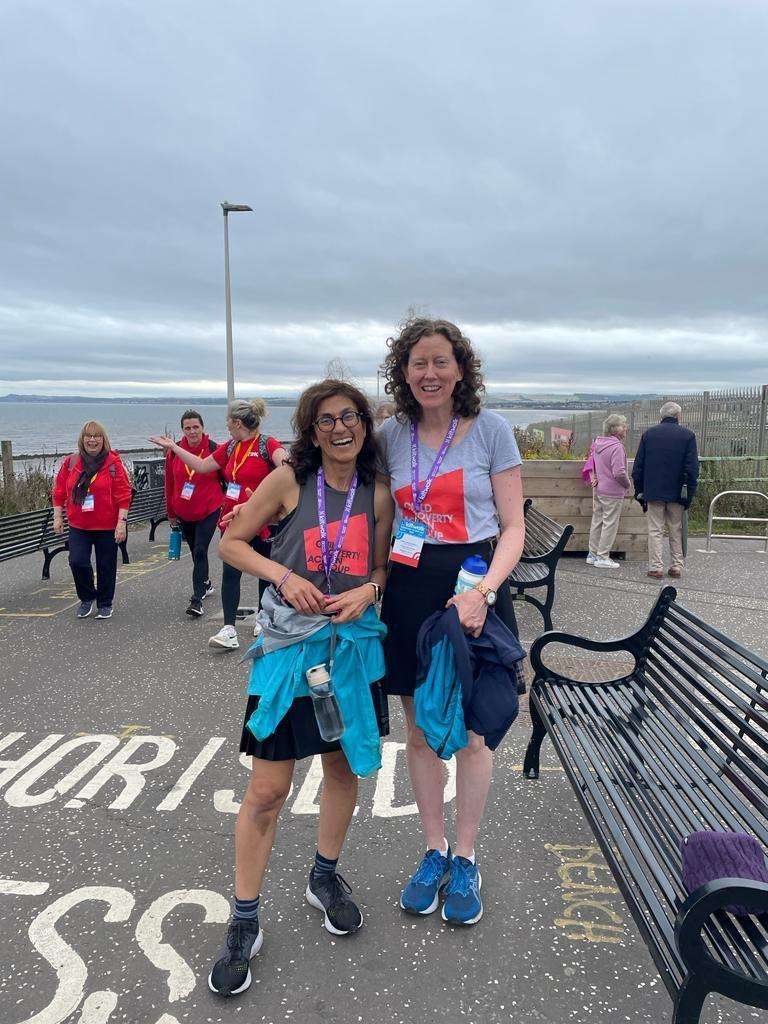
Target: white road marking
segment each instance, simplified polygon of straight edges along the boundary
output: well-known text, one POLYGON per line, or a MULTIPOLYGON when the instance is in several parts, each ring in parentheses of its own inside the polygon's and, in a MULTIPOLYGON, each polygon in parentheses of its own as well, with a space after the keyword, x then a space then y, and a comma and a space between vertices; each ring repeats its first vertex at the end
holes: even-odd
POLYGON ((88 972, 86 965, 78 954, 56 931, 55 924, 76 905, 93 900, 104 901, 108 906, 104 919, 107 923, 126 921, 131 915, 134 905, 134 897, 125 888, 106 886, 83 886, 60 897, 37 916, 30 926, 28 934, 33 946, 55 971, 58 979, 58 985, 49 1005, 20 1024, 62 1024, 77 1007, 83 998, 88 972))
POLYGON ((204 770, 224 743, 226 739, 218 737, 214 737, 209 740, 201 751, 182 774, 169 793, 157 807, 158 811, 176 810, 196 780, 204 770))
POLYGON ((163 736, 134 736, 106 763, 86 786, 76 794, 77 798, 85 800, 92 799, 111 777, 121 777, 125 783, 123 790, 109 806, 109 810, 127 809, 146 784, 145 773, 167 764, 175 754, 178 745, 172 740, 163 736), (158 749, 155 757, 146 762, 133 763, 129 761, 130 756, 142 747, 152 744, 158 749))
POLYGON ((162 925, 165 918, 176 906, 190 904, 202 907, 205 913, 204 923, 225 923, 229 918, 230 909, 227 900, 218 893, 207 889, 179 889, 167 893, 155 900, 139 920, 136 930, 136 940, 144 955, 158 970, 168 973, 169 1002, 173 1003, 188 996, 195 987, 195 975, 189 965, 171 945, 163 940, 162 925))

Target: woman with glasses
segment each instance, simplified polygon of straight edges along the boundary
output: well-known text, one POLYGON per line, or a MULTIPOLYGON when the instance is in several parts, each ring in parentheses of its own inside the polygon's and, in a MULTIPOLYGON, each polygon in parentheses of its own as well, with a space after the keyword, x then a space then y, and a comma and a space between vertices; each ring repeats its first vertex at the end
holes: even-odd
POLYGON ((117 569, 117 548, 127 537, 127 518, 132 496, 132 487, 124 466, 117 452, 113 451, 104 427, 96 421, 89 421, 83 427, 78 438, 77 451, 65 458, 57 474, 52 497, 54 514, 53 529, 58 534, 65 533, 64 512, 69 526, 68 541, 69 561, 79 602, 76 618, 86 618, 91 614, 95 601, 97 608, 96 619, 109 619, 112 615, 117 569), (91 561, 91 552, 95 551, 96 573, 96 586, 91 561))
MULTIPOLYGON (((244 503, 273 469, 283 464, 288 455, 280 442, 260 433, 260 424, 266 413, 266 405, 261 398, 249 401, 235 400, 228 405, 227 426, 232 439, 220 445, 208 456, 201 458, 165 436, 153 436, 148 439, 168 451, 172 452, 187 466, 201 475, 220 472, 226 485, 219 524, 223 534, 232 511, 244 503)), ((225 626, 209 639, 209 646, 230 650, 238 649, 239 645, 235 624, 241 589, 241 571, 225 562, 222 574, 221 595, 225 626)), ((269 531, 266 525, 252 541, 253 548, 266 555, 269 549, 269 531)))
POLYGON ((308 388, 301 396, 294 416, 295 437, 289 462, 267 478, 229 526, 219 549, 226 562, 270 582, 259 616, 264 630, 251 652, 253 659, 240 751, 253 757, 251 778, 238 815, 235 837, 235 888, 232 915, 224 946, 209 975, 209 988, 224 996, 239 994, 251 985, 250 961, 262 945, 259 904, 262 882, 275 838, 279 813, 289 792, 296 760, 321 755, 324 782, 320 802, 317 849, 304 895, 310 905, 322 912, 325 929, 337 937, 359 930, 364 920, 349 886, 335 868, 356 806, 357 779, 380 768, 380 738, 389 728, 378 681, 383 673, 382 626, 374 609, 385 583, 393 509, 387 488, 375 482, 376 450, 367 398, 349 383, 328 379, 308 388), (305 677, 308 669, 322 664, 329 668, 343 724, 339 741, 322 737, 305 677), (277 518, 270 558, 252 548, 251 539, 277 518))

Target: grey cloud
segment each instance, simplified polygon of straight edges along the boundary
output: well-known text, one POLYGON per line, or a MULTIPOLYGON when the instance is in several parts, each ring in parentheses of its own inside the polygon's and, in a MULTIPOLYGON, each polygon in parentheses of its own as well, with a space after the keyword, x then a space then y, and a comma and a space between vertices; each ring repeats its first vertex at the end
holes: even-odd
MULTIPOLYGON (((758 4, 707 1, 514 5, 495 2, 356 5, 340 1, 278 5, 128 2, 65 5, 41 0, 6 11, 0 74, 14 100, 3 107, 0 177, 6 204, 0 236, 0 306, 19 312, 16 326, 4 319, 0 336, 0 379, 52 378, 164 381, 189 378, 192 367, 220 380, 223 308, 220 199, 249 202, 256 212, 232 217, 231 238, 239 372, 266 379, 317 374, 336 335, 289 333, 277 359, 272 328, 376 322, 380 340, 412 303, 479 327, 522 323, 536 343, 500 335, 487 363, 499 378, 549 381, 634 380, 665 331, 685 322, 687 343, 710 341, 696 356, 696 375, 723 381, 765 373, 765 362, 738 349, 742 321, 764 342, 768 259, 764 114, 768 9, 758 4), (634 351, 614 344, 604 332, 617 323, 636 327, 634 351), (64 330, 39 315, 42 307, 84 315, 64 330), (580 342, 591 330, 604 333, 596 350, 580 342), (560 343, 541 327, 566 325, 560 343), (717 340, 711 324, 736 323, 717 340)), ((675 380, 691 376, 690 356, 674 348, 664 356, 675 380)), ((371 338, 359 365, 376 363, 381 342, 371 338)))

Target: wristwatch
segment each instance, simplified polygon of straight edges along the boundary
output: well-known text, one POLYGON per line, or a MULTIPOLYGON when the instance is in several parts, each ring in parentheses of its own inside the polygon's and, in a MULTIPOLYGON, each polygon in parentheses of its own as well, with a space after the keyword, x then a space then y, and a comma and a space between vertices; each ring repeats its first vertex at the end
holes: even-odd
POLYGON ((474 589, 478 590, 483 595, 488 606, 492 606, 496 603, 497 597, 497 592, 489 588, 484 581, 481 581, 476 584, 474 589))

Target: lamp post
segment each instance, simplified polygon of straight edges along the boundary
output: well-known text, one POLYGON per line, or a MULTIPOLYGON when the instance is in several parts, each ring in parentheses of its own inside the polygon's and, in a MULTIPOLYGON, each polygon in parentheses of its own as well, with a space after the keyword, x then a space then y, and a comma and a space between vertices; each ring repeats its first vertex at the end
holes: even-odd
POLYGON ((228 216, 229 212, 252 212, 252 208, 243 204, 233 204, 226 201, 220 203, 223 211, 224 227, 225 292, 226 310, 226 350, 227 372, 227 399, 228 403, 234 399, 234 373, 232 327, 231 294, 229 259, 228 216))

